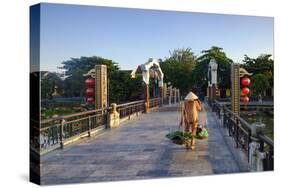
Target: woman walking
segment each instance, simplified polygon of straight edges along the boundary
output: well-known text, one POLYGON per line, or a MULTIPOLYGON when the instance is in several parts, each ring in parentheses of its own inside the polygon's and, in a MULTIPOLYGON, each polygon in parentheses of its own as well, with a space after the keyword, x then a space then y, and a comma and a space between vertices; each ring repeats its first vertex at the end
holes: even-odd
MULTIPOLYGON (((198 125, 198 112, 202 110, 202 107, 201 102, 198 98, 193 92, 189 92, 189 94, 185 97, 184 102, 184 103, 182 106, 181 119, 180 124, 181 126, 184 124, 183 130, 186 132, 192 132, 192 135, 196 136, 196 133, 198 125)), ((192 137, 191 141, 191 145, 190 147, 187 143, 186 147, 191 149, 195 149, 195 139, 196 138, 192 137)))

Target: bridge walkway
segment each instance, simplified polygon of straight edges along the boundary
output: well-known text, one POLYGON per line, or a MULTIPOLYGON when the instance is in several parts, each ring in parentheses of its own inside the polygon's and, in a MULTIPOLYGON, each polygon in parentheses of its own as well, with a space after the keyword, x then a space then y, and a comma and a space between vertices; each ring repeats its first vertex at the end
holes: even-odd
POLYGON ((208 140, 197 140, 196 150, 188 150, 181 146, 172 143, 164 137, 170 130, 177 130, 180 117, 179 109, 174 107, 164 107, 156 111, 141 115, 125 122, 118 128, 107 130, 98 136, 83 140, 82 142, 74 144, 54 154, 44 157, 41 162, 41 173, 42 175, 41 184, 47 184, 73 183, 103 181, 130 180, 169 177, 197 176, 230 173, 235 173, 245 171, 234 156, 233 151, 227 143, 225 137, 227 137, 218 124, 219 123, 214 113, 206 107, 204 112, 202 112, 201 117, 206 118, 207 125, 206 126, 209 132, 209 136, 208 140))

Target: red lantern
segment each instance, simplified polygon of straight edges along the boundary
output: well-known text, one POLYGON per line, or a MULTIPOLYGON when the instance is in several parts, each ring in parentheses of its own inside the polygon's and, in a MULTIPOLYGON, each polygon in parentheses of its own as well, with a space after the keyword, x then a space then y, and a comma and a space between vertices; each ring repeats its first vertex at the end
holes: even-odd
POLYGON ((94 92, 94 89, 93 88, 89 88, 86 90, 86 94, 89 96, 93 96, 94 92))
POLYGON ((95 81, 94 79, 88 78, 85 82, 86 86, 88 87, 92 87, 94 85, 95 81))
POLYGON ((242 93, 246 95, 249 94, 250 90, 249 88, 245 87, 242 89, 242 93))
POLYGON ((247 96, 243 97, 243 101, 244 103, 248 103, 249 102, 249 98, 250 97, 247 96))
POLYGON ((95 100, 91 97, 90 96, 87 100, 88 103, 92 104, 94 101, 95 100))
POLYGON ((250 79, 248 77, 244 77, 241 82, 242 82, 242 85, 245 86, 249 85, 250 83, 250 79))

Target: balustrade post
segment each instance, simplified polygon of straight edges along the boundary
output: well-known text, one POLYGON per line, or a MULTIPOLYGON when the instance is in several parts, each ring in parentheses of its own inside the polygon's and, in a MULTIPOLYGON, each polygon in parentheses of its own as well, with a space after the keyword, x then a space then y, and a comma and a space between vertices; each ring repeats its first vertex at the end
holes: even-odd
POLYGON ((236 119, 235 125, 236 123, 235 128, 235 135, 236 145, 237 149, 239 146, 238 142, 239 144, 238 138, 239 140, 238 128, 239 130, 239 119, 235 117, 236 119))
MULTIPOLYGON (((268 163, 268 169, 272 170, 271 169, 273 170, 274 166, 274 160, 272 159, 273 160, 269 160, 268 163)), ((273 157, 274 155, 273 147, 271 145, 269 149, 269 155, 268 153, 269 157, 273 157)))
POLYGON ((227 127, 227 121, 230 121, 226 119, 228 118, 227 117, 224 107, 223 110, 223 127, 227 127))
POLYGON ((159 106, 161 107, 163 104, 163 92, 164 88, 163 87, 159 87, 160 95, 160 102, 159 106))
POLYGON ((221 119, 221 114, 220 113, 221 109, 219 104, 216 104, 216 113, 218 117, 218 119, 221 119))
POLYGON ((177 103, 176 98, 176 88, 174 88, 173 91, 173 101, 175 105, 177 103))
POLYGON ((180 90, 178 88, 177 92, 178 96, 178 103, 180 103, 180 90))
POLYGON ((222 105, 220 109, 221 125, 223 128, 224 126, 224 106, 222 105))
POLYGON ((145 111, 145 113, 149 113, 150 109, 149 111, 150 104, 149 106, 150 101, 149 90, 149 85, 145 83, 144 85, 144 89, 145 103, 144 107, 145 111))
POLYGON ((117 105, 116 103, 112 103, 111 106, 111 110, 108 114, 107 122, 107 126, 108 128, 112 128, 119 127, 120 125, 120 115, 117 110, 117 105))
POLYGON ((64 142, 63 144, 64 139, 63 135, 64 133, 64 129, 63 131, 65 121, 66 120, 62 119, 60 125, 60 146, 62 150, 64 147, 64 142))
POLYGON ((169 103, 167 104, 171 105, 172 103, 172 97, 173 93, 172 90, 172 86, 169 86, 169 98, 168 96, 169 103))
POLYGON ((88 137, 91 137, 91 116, 89 116, 88 121, 88 137))
POLYGON ((211 106, 212 112, 215 112, 215 105, 214 100, 211 100, 211 106))
POLYGON ((264 158, 265 160, 266 154, 267 153, 263 152, 263 144, 258 138, 258 134, 261 134, 265 126, 263 123, 253 123, 251 126, 251 136, 252 134, 251 140, 252 140, 250 144, 249 145, 249 156, 250 170, 253 171, 262 171, 264 170, 263 163, 264 158))

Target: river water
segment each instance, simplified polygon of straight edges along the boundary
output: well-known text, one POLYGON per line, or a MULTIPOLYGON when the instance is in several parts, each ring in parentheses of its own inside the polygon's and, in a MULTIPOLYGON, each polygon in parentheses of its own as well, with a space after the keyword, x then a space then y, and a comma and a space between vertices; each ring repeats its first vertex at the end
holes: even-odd
POLYGON ((239 115, 249 123, 260 122, 260 121, 266 125, 265 130, 264 128, 264 133, 269 137, 272 139, 274 139, 274 119, 273 114, 268 113, 264 112, 255 112, 257 111, 251 112, 245 112, 245 111, 243 112, 239 115))

